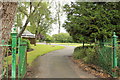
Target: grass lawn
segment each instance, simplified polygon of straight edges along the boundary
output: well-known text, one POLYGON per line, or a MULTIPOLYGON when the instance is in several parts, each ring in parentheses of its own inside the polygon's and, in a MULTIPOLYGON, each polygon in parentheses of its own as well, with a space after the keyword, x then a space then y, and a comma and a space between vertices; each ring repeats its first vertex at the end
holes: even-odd
MULTIPOLYGON (((49 45, 39 44, 35 45, 37 46, 31 45, 32 50, 33 49, 35 50, 28 52, 27 53, 27 62, 30 67, 32 63, 37 57, 47 53, 53 51, 65 48, 66 47, 60 46, 49 45)), ((12 60, 12 56, 7 57, 9 58, 5 58, 8 60, 8 64, 11 64, 12 60)), ((17 58, 17 62, 18 60, 18 54, 16 56, 17 58)), ((18 62, 17 63, 18 65, 18 62)))

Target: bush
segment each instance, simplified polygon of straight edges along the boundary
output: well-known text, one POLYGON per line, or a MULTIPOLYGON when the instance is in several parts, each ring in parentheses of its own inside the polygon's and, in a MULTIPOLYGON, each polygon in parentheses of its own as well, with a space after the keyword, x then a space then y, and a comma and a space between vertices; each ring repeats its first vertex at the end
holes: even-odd
POLYGON ((85 58, 82 59, 87 63, 94 63, 96 59, 94 58, 97 56, 94 48, 87 48, 86 50, 86 54, 85 58))
POLYGON ((79 47, 75 48, 73 56, 75 59, 80 59, 84 61, 86 63, 93 63, 94 65, 95 61, 98 61, 96 60, 97 58, 96 59, 97 55, 94 48, 92 47, 94 46, 85 46, 87 47, 82 48, 84 47, 79 47))
POLYGON ((48 43, 53 42, 53 38, 49 35, 46 34, 45 37, 45 41, 48 43))
POLYGON ((54 41, 54 42, 63 43, 72 43, 73 41, 72 37, 67 33, 58 33, 60 34, 55 34, 52 36, 54 41))
POLYGON ((75 48, 73 56, 75 59, 81 59, 85 57, 87 55, 83 53, 85 53, 85 49, 81 47, 76 47, 78 48, 75 48))

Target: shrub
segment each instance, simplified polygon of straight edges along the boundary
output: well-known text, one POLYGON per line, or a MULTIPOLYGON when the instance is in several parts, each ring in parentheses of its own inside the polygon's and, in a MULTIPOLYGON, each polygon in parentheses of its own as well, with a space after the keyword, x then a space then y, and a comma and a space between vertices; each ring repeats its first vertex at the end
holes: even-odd
POLYGON ((96 59, 95 60, 96 56, 97 56, 94 48, 86 48, 86 53, 85 51, 86 55, 85 58, 82 59, 87 63, 94 63, 96 59))
POLYGON ((54 42, 67 43, 68 43, 71 42, 69 43, 73 42, 73 40, 71 36, 67 33, 58 33, 60 34, 55 34, 52 36, 54 40, 54 42))
POLYGON ((73 56, 75 59, 81 59, 85 57, 86 56, 85 51, 85 49, 81 47, 76 47, 78 48, 75 48, 73 56))
POLYGON ((97 55, 93 46, 86 46, 83 48, 84 47, 79 47, 75 48, 73 56, 75 59, 80 59, 87 63, 93 63, 93 64, 97 62, 94 62, 98 60, 96 60, 97 58, 96 59, 97 55))
POLYGON ((48 43, 53 42, 53 38, 49 35, 48 36, 46 33, 45 38, 44 40, 48 43))

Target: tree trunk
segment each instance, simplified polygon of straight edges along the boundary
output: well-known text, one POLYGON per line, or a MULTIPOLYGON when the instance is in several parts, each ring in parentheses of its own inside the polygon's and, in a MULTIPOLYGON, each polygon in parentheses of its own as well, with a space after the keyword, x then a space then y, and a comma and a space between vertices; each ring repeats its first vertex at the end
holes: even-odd
POLYGON ((61 18, 60 20, 61 14, 61 7, 60 9, 61 5, 60 2, 56 2, 58 3, 57 7, 58 7, 57 15, 58 25, 58 35, 61 31, 61 18))
POLYGON ((58 4, 58 8, 59 6, 58 15, 58 24, 59 26, 58 35, 61 31, 61 23, 60 19, 61 21, 60 16, 60 8, 61 6, 59 1, 58 4))
MULTIPOLYGON (((8 41, 10 39, 10 35, 11 29, 13 25, 15 15, 17 6, 17 3, 15 2, 0 2, 0 44, 1 46, 1 41, 4 40, 6 45, 8 41)), ((4 53, 5 55, 6 53, 5 54, 6 48, 2 47, 0 47, 0 80, 1 80, 2 75, 1 77, 2 71, 2 61, 4 57, 4 53)))
POLYGON ((58 12, 58 26, 59 24, 58 31, 58 35, 61 31, 61 27, 60 16, 58 12))
POLYGON ((84 42, 83 40, 83 49, 85 47, 84 42))
POLYGON ((90 47, 92 45, 91 41, 90 43, 90 47))

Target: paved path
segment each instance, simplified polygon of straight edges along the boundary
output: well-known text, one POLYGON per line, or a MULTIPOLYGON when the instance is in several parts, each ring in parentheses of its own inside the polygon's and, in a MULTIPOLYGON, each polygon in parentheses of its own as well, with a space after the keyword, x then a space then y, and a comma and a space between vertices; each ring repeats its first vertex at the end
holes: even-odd
POLYGON ((81 70, 70 60, 69 56, 71 56, 73 52, 74 48, 75 47, 65 47, 67 48, 51 52, 39 57, 35 60, 33 64, 35 66, 33 66, 34 68, 32 69, 34 73, 31 77, 34 78, 96 78, 93 75, 89 74, 88 73, 81 70))

